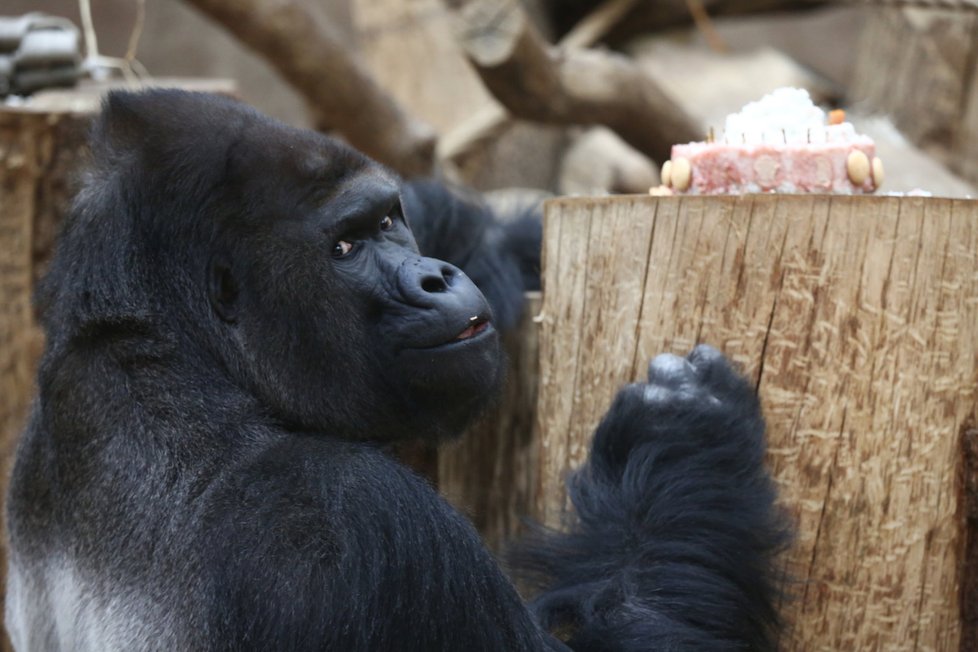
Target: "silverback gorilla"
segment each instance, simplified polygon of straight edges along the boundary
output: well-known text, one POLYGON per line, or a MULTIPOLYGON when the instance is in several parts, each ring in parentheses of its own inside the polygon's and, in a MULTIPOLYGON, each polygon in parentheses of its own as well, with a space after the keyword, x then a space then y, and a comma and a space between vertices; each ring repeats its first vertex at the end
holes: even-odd
MULTIPOLYGON (((456 435, 484 406, 502 380, 502 357, 491 309, 468 274, 451 264, 420 255, 409 225, 416 224, 432 252, 458 242, 489 248, 510 246, 482 216, 483 237, 467 237, 463 203, 421 185, 407 188, 381 166, 321 134, 285 127, 232 100, 171 90, 109 95, 92 137, 93 160, 38 298, 48 339, 38 378, 39 397, 18 450, 7 505, 10 559, 6 622, 18 651, 280 651, 765 650, 774 648, 778 623, 772 556, 786 540, 771 481, 763 468, 764 428, 754 392, 715 350, 700 346, 686 358, 662 355, 651 362, 647 382, 623 387, 595 434, 587 464, 568 481, 577 519, 565 533, 537 529, 513 555, 513 572, 537 592, 525 603, 468 522, 422 479, 387 454, 390 442, 456 435)), ((482 274, 486 294, 503 298, 496 276, 520 292, 512 269, 482 274)), ((499 253, 482 271, 518 264, 499 253)), ((478 254, 458 254, 479 268, 478 254)))

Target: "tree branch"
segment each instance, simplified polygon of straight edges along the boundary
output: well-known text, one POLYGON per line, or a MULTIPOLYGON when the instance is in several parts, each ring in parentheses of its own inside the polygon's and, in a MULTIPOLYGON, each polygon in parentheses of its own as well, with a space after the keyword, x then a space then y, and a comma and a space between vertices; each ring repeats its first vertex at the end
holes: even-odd
POLYGON ((517 4, 511 0, 477 0, 462 9, 460 42, 471 62, 492 94, 517 117, 555 124, 603 124, 618 133, 626 142, 657 160, 666 160, 672 144, 699 139, 702 135, 694 120, 650 77, 625 57, 610 52, 553 48, 545 42, 517 4))
POLYGON ((293 0, 187 0, 190 4, 226 28, 242 42, 265 58, 306 100, 321 123, 339 132, 355 147, 406 176, 426 175, 433 171, 436 134, 432 127, 408 114, 377 85, 365 67, 350 52, 334 29, 300 2, 293 0))

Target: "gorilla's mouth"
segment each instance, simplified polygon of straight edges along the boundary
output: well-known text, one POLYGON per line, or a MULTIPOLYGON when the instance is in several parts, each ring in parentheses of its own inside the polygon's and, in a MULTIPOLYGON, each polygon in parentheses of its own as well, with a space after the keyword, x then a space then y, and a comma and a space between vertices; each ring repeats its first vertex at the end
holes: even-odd
POLYGON ((436 325, 432 326, 422 339, 405 342, 404 350, 418 350, 430 353, 438 350, 453 351, 458 348, 467 348, 489 340, 495 331, 491 319, 487 313, 479 316, 466 318, 467 325, 460 331, 452 331, 460 326, 456 320, 454 326, 447 324, 440 325, 447 330, 442 330, 436 325))
POLYGON ((471 318, 471 324, 455 337, 453 341, 461 341, 469 339, 487 330, 490 324, 488 318, 480 316, 471 318))

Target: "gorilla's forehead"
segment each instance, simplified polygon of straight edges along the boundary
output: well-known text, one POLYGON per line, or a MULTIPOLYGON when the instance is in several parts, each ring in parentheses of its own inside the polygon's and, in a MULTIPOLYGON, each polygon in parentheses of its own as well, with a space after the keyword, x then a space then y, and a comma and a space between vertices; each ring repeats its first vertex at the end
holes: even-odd
POLYGON ((220 96, 165 89, 156 89, 138 93, 114 92, 109 95, 96 128, 96 159, 102 178, 141 188, 152 188, 163 201, 156 212, 170 216, 181 211, 172 208, 172 203, 219 208, 208 213, 217 220, 233 216, 235 222, 317 214, 324 208, 330 213, 352 213, 364 208, 374 209, 395 197, 399 183, 394 174, 346 144, 315 131, 290 126, 263 115, 242 102, 220 96))
POLYGON ((338 221, 354 216, 378 213, 386 213, 397 202, 399 195, 399 184, 379 166, 375 166, 358 174, 349 176, 334 188, 324 199, 320 206, 326 208, 338 221))
POLYGON ((286 175, 290 179, 300 183, 319 183, 334 184, 351 175, 367 172, 380 166, 357 151, 330 137, 310 130, 292 127, 261 117, 257 117, 240 125, 238 130, 227 135, 226 144, 228 161, 232 171, 237 171, 254 180, 256 171, 262 172, 257 178, 263 178, 286 175))
POLYGON ((400 186, 396 176, 382 166, 342 143, 322 134, 263 119, 245 122, 227 143, 227 181, 252 199, 259 197, 263 202, 272 201, 301 204, 307 207, 330 207, 331 211, 354 211, 366 204, 395 200, 400 186))

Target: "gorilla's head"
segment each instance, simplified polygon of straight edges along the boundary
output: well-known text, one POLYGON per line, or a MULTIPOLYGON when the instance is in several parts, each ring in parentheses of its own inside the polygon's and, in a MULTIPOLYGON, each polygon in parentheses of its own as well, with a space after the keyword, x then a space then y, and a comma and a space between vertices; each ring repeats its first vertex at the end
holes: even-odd
POLYGON ((49 304, 48 328, 53 340, 99 331, 99 324, 136 320, 171 343, 175 355, 192 356, 197 366, 257 397, 272 415, 291 426, 355 438, 388 439, 429 434, 436 437, 459 430, 497 389, 503 371, 498 339, 484 296, 457 267, 420 256, 399 199, 399 181, 394 175, 347 146, 318 133, 286 127, 231 99, 170 90, 110 94, 93 135, 94 166, 60 246, 76 250, 74 270, 54 268, 42 303, 49 304))

